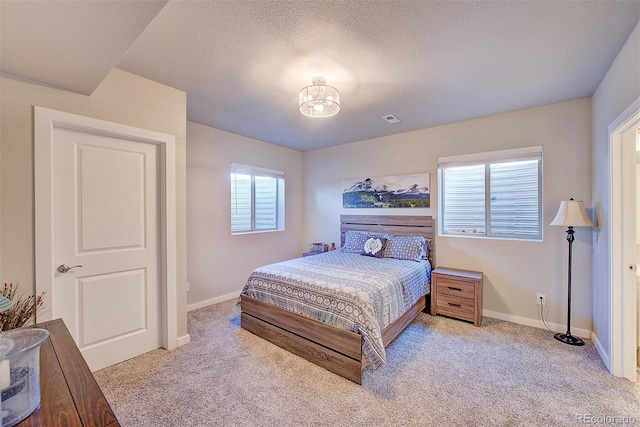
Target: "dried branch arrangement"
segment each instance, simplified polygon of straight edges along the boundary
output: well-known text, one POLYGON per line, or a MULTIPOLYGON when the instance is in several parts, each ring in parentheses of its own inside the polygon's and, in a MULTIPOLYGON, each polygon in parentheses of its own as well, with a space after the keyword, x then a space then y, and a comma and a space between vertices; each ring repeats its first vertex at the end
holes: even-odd
POLYGON ((12 301, 13 307, 3 312, 0 312, 0 330, 5 331, 21 327, 27 324, 28 321, 33 318, 42 307, 44 302, 43 297, 44 293, 37 295, 33 294, 25 296, 17 294, 18 286, 11 283, 4 283, 4 289, 1 291, 3 296, 12 301))

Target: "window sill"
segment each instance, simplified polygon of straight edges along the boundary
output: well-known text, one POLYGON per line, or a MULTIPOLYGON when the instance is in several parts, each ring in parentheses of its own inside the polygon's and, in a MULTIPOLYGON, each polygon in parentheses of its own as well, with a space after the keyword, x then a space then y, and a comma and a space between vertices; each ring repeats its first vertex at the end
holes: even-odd
POLYGON ((281 232, 285 230, 283 229, 272 229, 268 230, 257 230, 251 231, 235 232, 231 232, 232 237, 233 236, 242 235, 259 234, 266 233, 281 232))
POLYGON ((506 240, 510 241, 533 242, 543 242, 543 238, 527 238, 511 237, 489 236, 478 234, 467 233, 451 234, 445 234, 439 233, 438 236, 439 237, 449 238, 447 237, 456 238, 480 239, 489 240, 506 240))

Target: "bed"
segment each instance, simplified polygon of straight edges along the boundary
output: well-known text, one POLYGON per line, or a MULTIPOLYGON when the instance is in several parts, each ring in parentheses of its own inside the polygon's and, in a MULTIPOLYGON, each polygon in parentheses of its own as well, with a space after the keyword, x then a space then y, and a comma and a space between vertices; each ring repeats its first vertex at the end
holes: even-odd
POLYGON ((430 288, 429 282, 431 267, 434 263, 433 220, 427 216, 361 215, 341 215, 341 249, 310 257, 300 258, 257 268, 251 275, 240 297, 241 309, 241 327, 328 370, 361 385, 363 368, 375 369, 386 360, 385 348, 427 305, 430 288), (363 237, 375 236, 379 240, 389 239, 384 256, 379 252, 373 256, 361 256, 358 245, 363 237), (410 257, 398 252, 408 242, 412 243, 426 240, 428 244, 424 246, 421 254, 411 245, 410 257))

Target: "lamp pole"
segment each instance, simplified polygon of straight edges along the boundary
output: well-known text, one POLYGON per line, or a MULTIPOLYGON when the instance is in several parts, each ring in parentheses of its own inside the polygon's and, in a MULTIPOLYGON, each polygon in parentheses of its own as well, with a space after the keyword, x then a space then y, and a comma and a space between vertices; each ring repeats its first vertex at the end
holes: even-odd
POLYGON ((584 345, 584 341, 577 337, 572 336, 570 327, 571 317, 571 295, 572 273, 572 244, 574 240, 574 231, 573 226, 568 226, 566 239, 567 239, 569 245, 568 256, 568 292, 567 327, 567 332, 564 334, 558 333, 554 335, 554 338, 567 344, 578 346, 584 345))

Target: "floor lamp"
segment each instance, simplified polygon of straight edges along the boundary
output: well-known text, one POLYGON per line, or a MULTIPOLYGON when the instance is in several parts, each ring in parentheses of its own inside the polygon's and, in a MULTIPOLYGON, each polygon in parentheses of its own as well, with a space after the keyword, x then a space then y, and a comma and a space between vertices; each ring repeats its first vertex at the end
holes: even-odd
POLYGON ((572 262, 572 244, 574 240, 574 227, 594 227, 595 225, 588 215, 584 206, 583 201, 576 201, 572 198, 567 201, 562 201, 556 216, 550 225, 557 226, 567 226, 567 240, 569 245, 568 256, 568 298, 567 321, 567 331, 565 334, 555 333, 554 338, 564 343, 577 346, 585 345, 582 339, 572 336, 570 327, 571 317, 571 284, 572 262))

